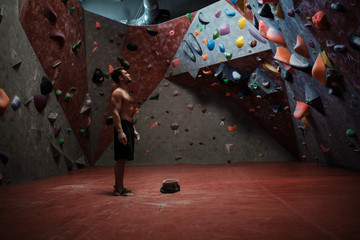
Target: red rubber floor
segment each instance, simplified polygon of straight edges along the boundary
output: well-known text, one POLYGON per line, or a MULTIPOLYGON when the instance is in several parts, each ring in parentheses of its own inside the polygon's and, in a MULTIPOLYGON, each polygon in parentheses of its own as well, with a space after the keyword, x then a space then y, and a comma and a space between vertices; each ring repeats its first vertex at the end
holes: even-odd
POLYGON ((130 197, 112 197, 113 175, 113 167, 92 167, 53 177, 29 182, 0 187, 0 239, 52 239, 98 239, 102 240, 121 239, 169 239, 173 240, 182 239, 287 239, 317 239, 360 239, 360 173, 311 163, 293 162, 251 163, 247 162, 216 165, 191 165, 187 164, 152 166, 127 166, 126 171, 126 186, 132 189, 135 195, 130 197), (159 192, 163 179, 175 178, 180 180, 181 191, 174 194, 163 194, 159 192))

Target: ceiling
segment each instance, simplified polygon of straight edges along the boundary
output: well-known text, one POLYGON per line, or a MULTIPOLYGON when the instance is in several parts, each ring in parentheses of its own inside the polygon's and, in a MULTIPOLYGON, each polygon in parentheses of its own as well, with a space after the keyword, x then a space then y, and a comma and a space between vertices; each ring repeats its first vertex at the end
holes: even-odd
MULTIPOLYGON (((78 0, 84 9, 90 12, 121 22, 125 23, 129 20, 138 18, 142 15, 144 10, 143 5, 143 0, 78 0)), ((158 0, 159 9, 165 9, 169 11, 171 19, 184 15, 187 13, 196 11, 218 1, 219 0, 158 0)))

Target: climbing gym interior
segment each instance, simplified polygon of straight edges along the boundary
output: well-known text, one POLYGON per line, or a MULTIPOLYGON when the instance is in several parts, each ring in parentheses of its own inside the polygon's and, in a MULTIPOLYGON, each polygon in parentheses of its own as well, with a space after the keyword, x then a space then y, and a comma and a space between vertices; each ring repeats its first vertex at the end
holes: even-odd
POLYGON ((335 239, 360 239, 360 140, 360 81, 360 0, 223 0, 215 1, 115 0, 111 1, 79 0, 0 0, 0 239, 335 239), (114 174, 114 120, 112 114, 111 94, 117 87, 110 74, 118 67, 125 68, 132 78, 127 90, 133 101, 134 110, 133 123, 140 135, 140 140, 135 142, 135 160, 126 162, 124 183, 133 190, 134 196, 113 196, 114 174), (173 180, 178 188, 171 194, 159 190, 173 180))

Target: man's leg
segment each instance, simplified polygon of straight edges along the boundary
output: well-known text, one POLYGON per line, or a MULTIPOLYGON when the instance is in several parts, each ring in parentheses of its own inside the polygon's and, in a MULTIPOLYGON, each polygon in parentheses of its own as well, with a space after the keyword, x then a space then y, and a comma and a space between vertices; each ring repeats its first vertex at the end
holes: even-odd
POLYGON ((124 187, 123 181, 124 179, 124 172, 125 164, 127 160, 125 159, 119 159, 121 160, 117 160, 114 167, 115 179, 115 185, 119 190, 120 191, 125 188, 124 187))

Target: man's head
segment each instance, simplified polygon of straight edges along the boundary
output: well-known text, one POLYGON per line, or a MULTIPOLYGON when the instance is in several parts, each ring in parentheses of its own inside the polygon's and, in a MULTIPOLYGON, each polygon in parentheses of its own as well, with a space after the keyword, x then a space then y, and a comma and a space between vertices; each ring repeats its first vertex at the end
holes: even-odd
POLYGON ((122 67, 117 67, 119 68, 114 69, 112 73, 111 72, 111 76, 114 82, 118 84, 121 82, 127 84, 131 82, 131 78, 129 73, 122 67))

